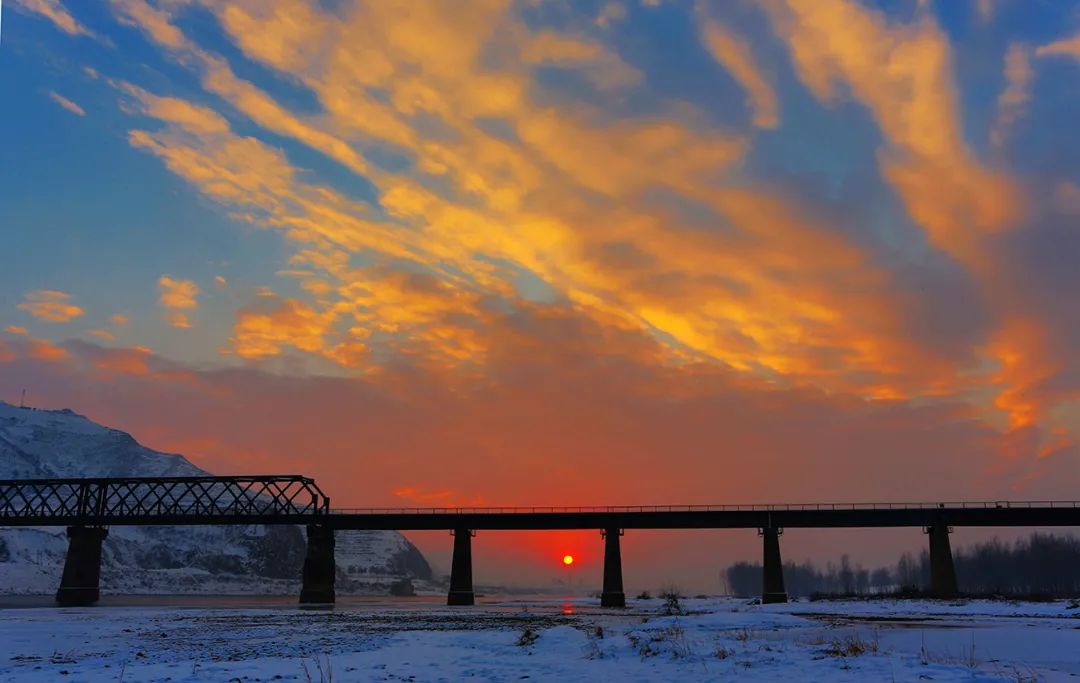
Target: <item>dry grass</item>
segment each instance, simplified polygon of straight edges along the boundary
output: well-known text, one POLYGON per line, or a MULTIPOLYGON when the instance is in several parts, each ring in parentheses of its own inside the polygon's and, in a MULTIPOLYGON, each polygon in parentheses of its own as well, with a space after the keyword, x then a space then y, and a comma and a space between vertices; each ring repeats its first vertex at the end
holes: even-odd
POLYGON ((333 683, 333 671, 331 659, 327 653, 321 656, 314 655, 310 657, 312 668, 309 668, 307 661, 301 662, 301 667, 306 683, 333 683), (316 674, 319 678, 314 678, 316 674))
POLYGON ((853 633, 843 637, 833 639, 823 651, 824 654, 836 657, 856 657, 868 654, 876 654, 879 650, 879 645, 876 636, 871 640, 867 640, 857 633, 853 633))

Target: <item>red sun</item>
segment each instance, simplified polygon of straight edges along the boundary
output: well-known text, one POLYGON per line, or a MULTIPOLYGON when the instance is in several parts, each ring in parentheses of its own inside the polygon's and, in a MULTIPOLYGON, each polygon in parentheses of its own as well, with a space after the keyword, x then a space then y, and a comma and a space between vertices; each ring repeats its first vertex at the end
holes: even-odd
POLYGON ((562 561, 564 565, 569 566, 574 563, 575 559, 572 555, 567 554, 563 556, 562 561))

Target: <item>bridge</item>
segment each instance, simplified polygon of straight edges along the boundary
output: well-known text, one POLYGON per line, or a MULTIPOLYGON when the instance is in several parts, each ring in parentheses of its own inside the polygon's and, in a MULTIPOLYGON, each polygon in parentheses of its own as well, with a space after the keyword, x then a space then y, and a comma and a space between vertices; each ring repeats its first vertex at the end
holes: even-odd
POLYGON ((600 530, 605 546, 601 606, 624 607, 620 538, 627 529, 755 529, 763 541, 762 602, 786 602, 779 538, 785 529, 817 528, 894 527, 921 528, 928 536, 931 571, 929 594, 943 598, 955 597, 959 591, 949 538, 952 527, 1080 526, 1080 501, 1006 501, 974 502, 566 507, 494 507, 333 509, 327 496, 312 479, 298 475, 261 476, 0 480, 0 527, 31 526, 67 526, 69 548, 56 598, 60 605, 90 605, 99 599, 101 548, 110 526, 153 525, 305 525, 307 532, 307 548, 302 574, 301 603, 333 603, 335 598, 335 532, 353 530, 448 530, 455 536, 448 601, 450 605, 474 605, 472 570, 472 539, 477 530, 600 530))

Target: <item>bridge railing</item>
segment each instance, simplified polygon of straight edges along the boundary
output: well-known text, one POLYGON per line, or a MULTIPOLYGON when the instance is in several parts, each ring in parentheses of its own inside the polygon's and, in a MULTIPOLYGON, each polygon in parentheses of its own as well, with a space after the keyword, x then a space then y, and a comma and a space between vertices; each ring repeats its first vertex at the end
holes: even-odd
POLYGON ((1080 508, 1080 501, 955 501, 951 502, 869 502, 829 503, 682 505, 596 506, 483 506, 461 507, 383 507, 335 508, 330 510, 331 514, 386 514, 409 515, 440 514, 488 514, 597 513, 714 512, 814 511, 867 510, 954 509, 1080 508))
POLYGON ((279 476, 104 478, 0 480, 0 520, 54 518, 86 520, 92 523, 103 523, 109 520, 137 517, 164 517, 175 518, 271 515, 298 516, 327 514, 330 501, 312 479, 296 475, 279 476))

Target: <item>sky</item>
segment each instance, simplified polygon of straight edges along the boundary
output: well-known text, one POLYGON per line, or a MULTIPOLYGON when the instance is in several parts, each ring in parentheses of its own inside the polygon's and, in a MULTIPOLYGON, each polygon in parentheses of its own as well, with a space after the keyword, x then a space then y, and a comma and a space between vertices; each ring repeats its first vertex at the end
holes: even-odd
MULTIPOLYGON (((1080 3, 1048 0, 792 0, 409 1, 297 0, 9 0, 4 3, 0 60, 0 218, 0 399, 43 407, 69 407, 216 473, 302 473, 315 477, 338 506, 699 504, 748 502, 1074 499, 1080 483, 1080 156, 1080 3)), ((649 532, 625 537, 628 580, 706 582, 738 553, 760 553, 754 534, 649 532)), ((563 552, 576 551, 584 577, 601 561, 598 533, 479 535, 477 579, 558 581, 563 552)), ((893 559, 896 539, 804 532, 783 539, 795 556, 893 559)), ((446 567, 449 535, 421 534, 417 543, 446 567)))

